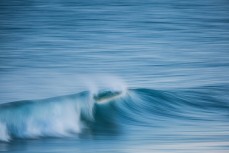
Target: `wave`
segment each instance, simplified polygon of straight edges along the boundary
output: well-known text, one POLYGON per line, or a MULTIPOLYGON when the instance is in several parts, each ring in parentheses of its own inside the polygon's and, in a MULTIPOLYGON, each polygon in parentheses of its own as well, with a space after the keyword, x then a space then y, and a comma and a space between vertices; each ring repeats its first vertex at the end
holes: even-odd
POLYGON ((19 101, 2 104, 0 106, 0 141, 9 141, 18 138, 60 137, 75 136, 84 133, 86 130, 96 134, 100 131, 119 130, 119 127, 134 126, 162 126, 172 120, 179 120, 179 122, 193 123, 193 121, 205 121, 223 119, 228 120, 228 111, 229 107, 228 100, 225 95, 227 90, 223 88, 208 87, 199 89, 169 91, 155 90, 142 88, 136 89, 129 89, 125 91, 101 91, 96 94, 88 91, 70 95, 51 98, 40 100, 29 100, 19 101), (106 103, 101 103, 98 99, 108 100, 106 103))

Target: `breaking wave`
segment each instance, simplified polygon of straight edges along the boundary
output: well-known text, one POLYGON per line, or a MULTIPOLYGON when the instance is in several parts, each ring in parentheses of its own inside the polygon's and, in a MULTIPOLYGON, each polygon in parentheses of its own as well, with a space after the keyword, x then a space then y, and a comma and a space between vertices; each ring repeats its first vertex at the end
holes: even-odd
MULTIPOLYGON (((229 113, 228 114, 229 106, 228 100, 224 97, 218 98, 218 94, 222 95, 226 94, 226 88, 220 87, 205 87, 197 89, 169 91, 147 89, 143 88, 133 89, 129 89, 120 92, 125 93, 120 96, 112 98, 112 93, 117 93, 116 91, 110 90, 107 92, 111 95, 106 94, 105 98, 109 99, 107 103, 101 103, 95 100, 95 93, 88 91, 70 95, 38 100, 29 100, 6 103, 0 105, 0 141, 10 141, 16 139, 47 137, 67 137, 76 136, 80 134, 88 133, 84 131, 90 131, 91 134, 97 134, 102 131, 116 130, 120 130, 120 127, 139 126, 162 126, 173 120, 178 120, 179 122, 192 123, 195 121, 199 121, 224 120, 228 121, 229 113)), ((98 92, 96 97, 104 96, 103 91, 98 92)))

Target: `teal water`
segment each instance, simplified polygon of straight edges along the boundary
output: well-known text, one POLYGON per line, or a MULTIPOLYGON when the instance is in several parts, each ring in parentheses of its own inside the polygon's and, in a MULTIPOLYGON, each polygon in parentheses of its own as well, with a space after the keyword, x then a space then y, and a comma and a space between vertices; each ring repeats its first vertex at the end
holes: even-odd
POLYGON ((0 0, 0 7, 0 152, 121 152, 183 152, 199 152, 226 153, 229 149, 229 98, 228 94, 229 72, 229 4, 226 0, 190 1, 177 1, 167 0, 163 1, 149 0, 142 1, 132 0, 121 1, 115 0, 108 1, 100 0, 84 1, 80 0, 52 1, 36 0, 14 1, 0 0), (97 104, 93 98, 93 94, 99 94, 101 90, 126 92, 122 96, 102 104, 97 104))

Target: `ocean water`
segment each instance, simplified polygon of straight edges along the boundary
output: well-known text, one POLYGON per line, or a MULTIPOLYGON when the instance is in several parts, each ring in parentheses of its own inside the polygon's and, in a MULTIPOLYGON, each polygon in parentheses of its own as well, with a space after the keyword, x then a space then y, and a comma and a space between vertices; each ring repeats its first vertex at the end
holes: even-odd
POLYGON ((115 0, 106 1, 102 0, 54 0, 50 1, 40 0, 0 0, 0 152, 25 153, 37 152, 58 153, 99 152, 130 153, 171 153, 225 153, 229 152, 229 27, 229 2, 225 0, 210 0, 206 1, 196 0, 189 1, 167 0, 160 1, 152 0, 127 0, 123 1, 115 0))

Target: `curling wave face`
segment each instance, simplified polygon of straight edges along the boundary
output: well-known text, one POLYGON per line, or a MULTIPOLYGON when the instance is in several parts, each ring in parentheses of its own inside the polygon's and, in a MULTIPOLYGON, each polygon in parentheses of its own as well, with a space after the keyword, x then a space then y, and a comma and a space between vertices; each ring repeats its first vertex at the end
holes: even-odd
POLYGON ((216 87, 205 87, 209 90, 204 89, 177 91, 163 91, 148 89, 129 89, 123 95, 121 91, 105 91, 95 94, 88 92, 83 92, 71 95, 57 97, 40 100, 29 100, 6 103, 0 105, 0 141, 9 141, 18 138, 60 137, 73 136, 86 133, 95 134, 102 132, 115 130, 118 131, 123 128, 127 128, 139 126, 152 128, 153 127, 171 126, 172 123, 176 122, 183 125, 193 125, 193 127, 205 123, 210 126, 212 122, 219 121, 224 124, 221 128, 225 128, 225 132, 228 125, 228 115, 229 106, 228 99, 221 98, 220 100, 216 94, 220 91, 226 94, 225 90, 221 88, 215 90, 216 87), (102 101, 106 101, 106 103, 100 102, 102 101))

